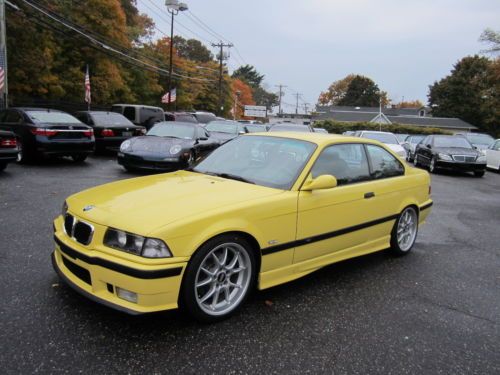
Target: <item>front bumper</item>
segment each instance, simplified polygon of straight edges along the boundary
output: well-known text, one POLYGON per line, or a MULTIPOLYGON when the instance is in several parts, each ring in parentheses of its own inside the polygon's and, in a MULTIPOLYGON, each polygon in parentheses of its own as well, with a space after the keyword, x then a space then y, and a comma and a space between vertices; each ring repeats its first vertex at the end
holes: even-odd
POLYGON ((120 165, 131 168, 144 170, 165 171, 173 171, 186 168, 188 165, 186 161, 180 157, 178 158, 172 158, 172 160, 166 161, 160 158, 147 157, 128 154, 120 152, 117 155, 117 160, 120 165))
POLYGON ((484 171, 486 168, 486 163, 474 163, 458 162, 452 161, 436 160, 436 167, 438 168, 459 171, 471 172, 480 171, 484 171))
POLYGON ((160 266, 155 265, 147 266, 107 255, 81 245, 69 238, 62 232, 61 223, 56 220, 55 249, 52 255, 52 263, 55 270, 62 280, 79 293, 92 300, 120 311, 135 315, 178 308, 178 297, 186 262, 172 263, 160 266), (137 294, 137 303, 131 302, 117 296, 117 287, 137 294))

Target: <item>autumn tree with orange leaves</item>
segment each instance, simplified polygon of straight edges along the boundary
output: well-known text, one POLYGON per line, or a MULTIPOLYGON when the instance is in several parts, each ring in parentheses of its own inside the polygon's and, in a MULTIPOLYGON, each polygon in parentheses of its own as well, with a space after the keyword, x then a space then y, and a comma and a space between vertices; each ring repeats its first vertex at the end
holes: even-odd
MULTIPOLYGON (((253 97, 253 91, 251 87, 247 84, 241 80, 233 77, 231 84, 231 91, 233 99, 237 97, 237 102, 235 118, 238 119, 244 118, 244 105, 255 105, 255 101, 253 97)), ((234 108, 234 101, 233 106, 234 108)))

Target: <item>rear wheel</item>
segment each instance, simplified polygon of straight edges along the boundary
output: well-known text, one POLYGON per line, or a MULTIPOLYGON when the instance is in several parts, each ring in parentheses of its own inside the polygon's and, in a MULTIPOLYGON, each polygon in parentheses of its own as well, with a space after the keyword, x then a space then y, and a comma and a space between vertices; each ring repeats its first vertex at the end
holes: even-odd
POLYGON ((474 174, 476 177, 483 177, 485 173, 485 171, 475 171, 474 174))
POLYGON ((28 151, 24 147, 24 145, 21 139, 18 139, 17 142, 19 151, 17 156, 16 158, 16 162, 21 163, 25 163, 29 162, 32 158, 28 151))
POLYGON ((75 163, 82 163, 87 159, 87 155, 85 154, 79 154, 75 155, 72 155, 71 157, 75 163))
POLYGON ((216 322, 227 318, 238 310, 254 286, 257 272, 255 254, 249 243, 243 237, 229 234, 216 237, 206 242, 193 256, 185 272, 180 298, 181 305, 196 319, 203 322, 216 322))
POLYGON ((405 255, 410 251, 414 244, 418 233, 418 214, 416 208, 411 206, 404 209, 402 213, 398 217, 391 233, 391 251, 397 255, 405 255))

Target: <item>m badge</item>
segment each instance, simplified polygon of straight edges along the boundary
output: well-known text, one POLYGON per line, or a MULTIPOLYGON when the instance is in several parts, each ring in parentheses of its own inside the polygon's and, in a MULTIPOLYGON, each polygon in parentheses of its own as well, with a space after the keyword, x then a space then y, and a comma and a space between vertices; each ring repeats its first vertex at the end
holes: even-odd
POLYGON ((85 212, 92 210, 95 206, 93 205, 88 205, 84 207, 83 210, 85 212))

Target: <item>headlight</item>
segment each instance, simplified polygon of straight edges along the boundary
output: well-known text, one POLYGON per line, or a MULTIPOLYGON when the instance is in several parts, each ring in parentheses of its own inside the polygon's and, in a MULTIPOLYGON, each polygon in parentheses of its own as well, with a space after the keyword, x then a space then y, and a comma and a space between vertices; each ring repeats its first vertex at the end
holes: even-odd
POLYGON ((438 156, 439 159, 448 161, 452 161, 452 157, 450 155, 442 153, 439 153, 438 156))
POLYGON ((124 152, 130 149, 131 145, 131 144, 130 140, 127 140, 123 142, 120 147, 120 151, 124 152))
POLYGON ((476 162, 481 163, 487 162, 486 161, 486 156, 484 155, 479 156, 476 160, 476 162))
POLYGON ((67 202, 65 200, 62 206, 61 213, 61 214, 63 217, 63 219, 66 215, 68 208, 67 202))
POLYGON ((170 154, 174 155, 179 153, 182 149, 183 148, 179 145, 173 145, 170 149, 170 151, 169 149, 170 154))
POLYGON ((167 246, 164 242, 158 239, 146 238, 145 237, 133 234, 123 231, 109 228, 106 232, 104 239, 104 244, 109 247, 120 250, 132 253, 136 255, 152 258, 158 258, 171 257, 172 255, 167 246))
POLYGON ((142 252, 142 256, 150 258, 160 258, 171 257, 172 255, 164 242, 158 239, 148 238, 145 243, 142 252))

